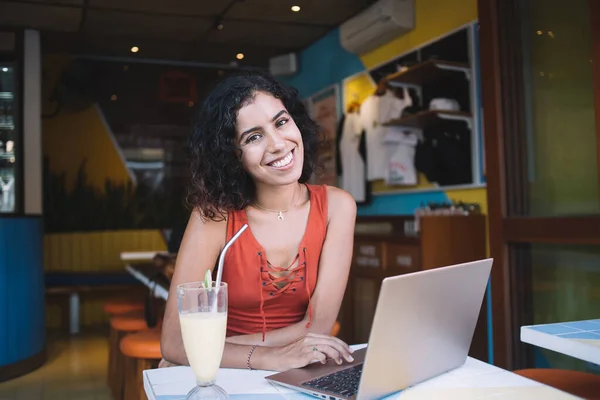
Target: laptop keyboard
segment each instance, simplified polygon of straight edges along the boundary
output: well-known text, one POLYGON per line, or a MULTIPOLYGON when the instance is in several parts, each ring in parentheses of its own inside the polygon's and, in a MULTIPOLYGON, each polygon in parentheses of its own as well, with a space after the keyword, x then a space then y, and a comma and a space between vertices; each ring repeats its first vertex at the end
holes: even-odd
POLYGON ((358 391, 363 364, 360 364, 353 367, 349 368, 309 381, 302 383, 302 386, 313 388, 318 390, 325 391, 339 395, 342 397, 349 397, 355 395, 358 391))

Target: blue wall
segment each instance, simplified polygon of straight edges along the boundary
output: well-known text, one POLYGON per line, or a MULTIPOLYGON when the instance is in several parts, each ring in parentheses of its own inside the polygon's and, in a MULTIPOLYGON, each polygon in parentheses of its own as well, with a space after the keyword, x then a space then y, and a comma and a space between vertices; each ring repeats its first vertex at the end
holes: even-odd
POLYGON ((41 217, 10 217, 0 219, 0 367, 12 364, 35 355, 45 350, 46 337, 45 316, 45 292, 43 270, 43 226, 41 217))
POLYGON ((354 54, 348 52, 341 47, 338 27, 327 34, 305 50, 300 53, 299 62, 300 73, 292 77, 281 80, 298 89, 302 98, 305 98, 333 84, 341 84, 342 80, 348 77, 364 70, 364 66, 359 57, 354 54))

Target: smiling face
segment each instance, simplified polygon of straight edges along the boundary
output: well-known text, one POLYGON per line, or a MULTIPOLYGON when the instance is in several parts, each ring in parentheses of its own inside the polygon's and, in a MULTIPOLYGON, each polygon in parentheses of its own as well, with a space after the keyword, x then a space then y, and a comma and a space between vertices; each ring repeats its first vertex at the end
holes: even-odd
POLYGON ((241 160, 244 168, 250 175, 256 183, 269 186, 286 185, 297 182, 302 174, 304 155, 302 137, 300 131, 280 100, 267 93, 257 92, 252 100, 239 110, 236 123, 236 142, 242 152, 241 160))

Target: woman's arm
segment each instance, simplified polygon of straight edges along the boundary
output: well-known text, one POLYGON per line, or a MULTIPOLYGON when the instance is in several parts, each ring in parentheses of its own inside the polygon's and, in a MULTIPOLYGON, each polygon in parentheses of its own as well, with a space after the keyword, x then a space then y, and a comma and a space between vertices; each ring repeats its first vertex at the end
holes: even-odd
POLYGON ((326 237, 321 254, 317 284, 311 300, 313 319, 310 327, 306 328, 308 321, 308 314, 302 321, 284 328, 273 330, 266 333, 265 342, 262 342, 262 333, 230 337, 226 340, 231 343, 251 345, 256 344, 264 346, 281 346, 286 345, 310 332, 320 334, 329 335, 337 318, 347 284, 353 248, 356 213, 356 202, 349 193, 334 187, 328 187, 328 224, 326 237))
POLYGON ((164 359, 174 364, 187 365, 188 363, 183 344, 178 312, 177 286, 182 283, 198 281, 202 281, 206 271, 214 266, 220 251, 225 244, 226 234, 226 221, 218 222, 207 220, 202 220, 198 212, 194 210, 191 214, 186 228, 183 237, 176 261, 174 274, 171 280, 168 299, 166 305, 161 337, 161 351, 164 359))

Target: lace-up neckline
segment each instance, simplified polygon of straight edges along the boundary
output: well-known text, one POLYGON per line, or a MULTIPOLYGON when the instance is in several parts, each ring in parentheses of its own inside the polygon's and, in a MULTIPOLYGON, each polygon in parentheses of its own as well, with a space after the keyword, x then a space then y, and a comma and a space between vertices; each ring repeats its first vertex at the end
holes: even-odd
MULTIPOLYGON (((310 201, 307 222, 294 259, 286 266, 270 264, 267 253, 252 232, 252 227, 233 244, 226 256, 223 278, 229 287, 228 335, 251 334, 261 332, 264 340, 267 331, 284 327, 299 322, 308 317, 307 327, 311 327, 312 315, 311 297, 316 284, 319 260, 326 234, 327 218, 327 186, 306 185, 309 190, 310 201)), ((245 210, 229 213, 228 222, 227 238, 231 237, 243 224, 248 222, 245 210)))

